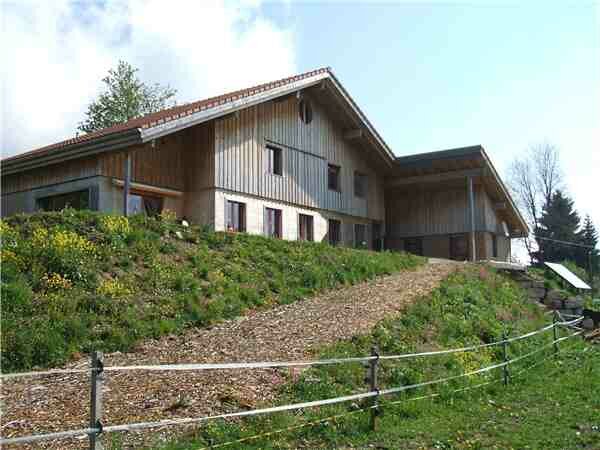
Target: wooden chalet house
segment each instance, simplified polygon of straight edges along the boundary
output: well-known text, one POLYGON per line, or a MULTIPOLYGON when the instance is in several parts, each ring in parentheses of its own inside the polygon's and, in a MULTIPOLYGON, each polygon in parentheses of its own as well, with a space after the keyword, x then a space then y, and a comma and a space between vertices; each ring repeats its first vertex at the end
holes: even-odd
POLYGON ((166 208, 195 223, 212 225, 214 229, 245 232, 292 240, 327 241, 334 245, 407 250, 421 255, 459 259, 507 259, 510 255, 510 238, 526 235, 527 226, 481 145, 397 158, 329 68, 322 69, 169 109, 2 160, 1 173, 2 215, 61 209, 66 206, 126 214, 142 213, 155 214, 166 208))

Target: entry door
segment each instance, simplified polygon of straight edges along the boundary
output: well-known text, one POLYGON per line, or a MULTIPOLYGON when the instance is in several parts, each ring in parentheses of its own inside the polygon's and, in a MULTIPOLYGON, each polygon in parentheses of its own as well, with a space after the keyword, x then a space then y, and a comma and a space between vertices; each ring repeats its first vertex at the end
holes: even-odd
POLYGON ((468 259, 468 241, 465 235, 459 235, 455 236, 450 236, 450 258, 454 260, 464 261, 468 259))

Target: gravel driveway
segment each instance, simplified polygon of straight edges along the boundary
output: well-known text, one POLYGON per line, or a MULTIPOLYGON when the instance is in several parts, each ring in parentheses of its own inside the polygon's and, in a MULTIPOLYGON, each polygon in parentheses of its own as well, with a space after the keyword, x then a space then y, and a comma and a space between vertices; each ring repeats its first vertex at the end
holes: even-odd
MULTIPOLYGON (((190 329, 182 334, 145 342, 130 353, 113 353, 105 355, 105 366, 167 363, 267 361, 306 359, 316 347, 367 332, 384 317, 396 314, 408 304, 429 292, 459 266, 449 263, 441 262, 326 293, 292 304, 261 311, 252 311, 238 319, 227 321, 208 329, 190 329)), ((108 372, 106 378, 104 400, 104 424, 119 424, 182 417, 196 417, 213 413, 249 408, 273 399, 279 384, 285 382, 291 370, 262 369, 194 372, 108 372)), ((89 377, 86 373, 4 381, 2 388, 2 436, 8 437, 88 427, 89 377)), ((142 433, 121 434, 127 448, 137 448, 143 443, 167 438, 190 429, 182 426, 156 429, 142 433)), ((77 439, 37 443, 35 447, 13 446, 9 448, 86 448, 87 437, 77 439)), ((86 368, 90 363, 86 357, 64 366, 70 368, 86 368)))

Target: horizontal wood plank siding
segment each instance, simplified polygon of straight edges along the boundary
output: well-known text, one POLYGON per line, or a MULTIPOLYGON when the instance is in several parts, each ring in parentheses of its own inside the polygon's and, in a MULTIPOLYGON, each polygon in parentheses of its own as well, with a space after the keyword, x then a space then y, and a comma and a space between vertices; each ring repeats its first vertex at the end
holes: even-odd
POLYGON ((367 165, 361 153, 372 150, 353 145, 343 138, 342 132, 324 110, 315 101, 311 102, 314 117, 310 124, 303 123, 299 118, 297 100, 292 96, 284 100, 267 102, 238 112, 215 121, 216 187, 223 189, 258 196, 308 207, 329 210, 361 217, 384 220, 383 179, 367 165), (283 176, 267 173, 266 144, 273 144, 282 149, 283 176), (327 168, 329 162, 341 167, 341 192, 330 191, 327 186, 327 168), (355 170, 368 175, 368 195, 363 199, 354 196, 354 174, 355 170))

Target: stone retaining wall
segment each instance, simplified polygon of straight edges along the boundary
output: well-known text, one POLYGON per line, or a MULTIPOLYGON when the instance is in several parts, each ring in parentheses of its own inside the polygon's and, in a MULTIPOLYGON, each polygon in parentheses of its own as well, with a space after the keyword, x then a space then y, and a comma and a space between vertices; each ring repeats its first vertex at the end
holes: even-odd
POLYGON ((513 274, 513 278, 521 287, 527 291, 529 300, 538 304, 543 304, 549 309, 557 311, 564 316, 584 316, 585 318, 582 323, 582 328, 590 330, 596 328, 600 328, 600 312, 584 309, 584 300, 582 296, 570 296, 566 293, 562 291, 546 289, 543 281, 534 280, 524 273, 513 274))

